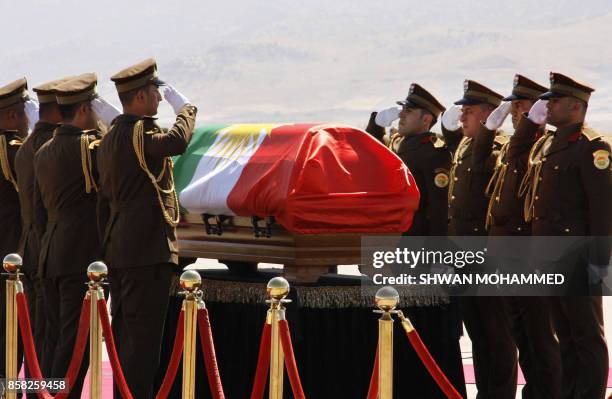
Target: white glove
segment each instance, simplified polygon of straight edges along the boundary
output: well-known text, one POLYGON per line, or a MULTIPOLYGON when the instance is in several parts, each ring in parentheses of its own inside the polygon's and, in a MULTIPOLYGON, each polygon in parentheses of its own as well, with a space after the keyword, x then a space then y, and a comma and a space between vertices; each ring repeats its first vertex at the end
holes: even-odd
POLYGON ((94 111, 98 117, 106 126, 110 126, 111 122, 119 115, 121 114, 121 111, 101 97, 97 97, 91 101, 92 107, 94 111))
POLYGON ((499 129, 511 111, 512 103, 509 101, 504 102, 500 105, 493 111, 491 113, 487 119, 485 125, 488 130, 495 130, 499 129))
POLYGON ((375 122, 378 126, 383 127, 389 127, 394 121, 398 119, 401 111, 398 107, 395 106, 382 110, 378 112, 375 118, 375 122))
POLYGON ((459 129, 460 125, 459 121, 462 113, 461 106, 457 105, 453 105, 442 114, 441 122, 442 122, 444 128, 450 131, 454 131, 459 129))
POLYGON ((531 108, 528 114, 528 119, 534 123, 540 125, 546 123, 547 117, 547 106, 548 100, 541 100, 536 101, 534 105, 531 108))
POLYGON ((29 127, 30 130, 33 130, 35 125, 39 119, 39 102, 34 99, 28 99, 24 104, 24 108, 26 115, 28 119, 29 127))
POLYGON ((163 95, 164 99, 171 105, 176 115, 179 113, 181 108, 187 104, 190 104, 190 101, 182 94, 176 90, 173 86, 169 85, 165 85, 162 87, 163 95))

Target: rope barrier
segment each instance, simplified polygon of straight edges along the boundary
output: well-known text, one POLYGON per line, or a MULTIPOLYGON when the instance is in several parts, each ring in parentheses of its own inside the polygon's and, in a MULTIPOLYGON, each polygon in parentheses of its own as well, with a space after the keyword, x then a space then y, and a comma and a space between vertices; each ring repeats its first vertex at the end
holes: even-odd
POLYGON ((367 397, 367 399, 378 399, 379 379, 379 373, 378 375, 379 366, 378 345, 377 350, 375 356, 374 365, 372 373, 369 387, 367 397))
POLYGON ((107 308, 106 300, 102 297, 98 302, 98 310, 101 321, 103 333, 105 340, 107 351, 113 372, 115 382, 123 398, 124 399, 134 399, 128 387, 121 367, 116 349, 107 308))
MULTIPOLYGON (((40 399, 65 399, 71 390, 79 370, 82 363, 89 332, 90 304, 90 299, 86 295, 82 306, 73 354, 65 378, 68 384, 68 388, 67 392, 60 392, 54 396, 46 390, 36 393, 40 399)), ((29 311, 26 299, 25 294, 20 292, 16 294, 20 332, 22 337, 27 366, 30 371, 32 378, 42 380, 43 378, 35 348, 31 328, 29 311)))
POLYGON ((208 311, 206 308, 198 309, 198 324, 199 332, 204 358, 207 375, 212 398, 215 399, 225 399, 215 352, 211 326, 208 311))
POLYGON ((270 359, 271 325, 266 322, 264 325, 261 337, 260 346, 258 357, 256 373, 255 372, 254 382, 250 399, 262 399, 264 392, 270 363, 270 359))
POLYGON ((166 399, 168 396, 177 373, 181 360, 184 342, 184 311, 181 311, 178 318, 177 327, 174 344, 169 363, 162 384, 156 397, 156 399, 166 399))
POLYGON ((305 396, 299 375, 291 339, 288 323, 285 319, 279 321, 279 330, 282 348, 284 353, 287 373, 289 378, 293 393, 294 399, 305 399, 305 396))
POLYGON ((401 320, 404 329, 409 341, 419 357, 423 364, 426 368, 439 387, 449 399, 463 399, 442 371, 422 341, 418 333, 409 320, 399 310, 398 315, 401 320))

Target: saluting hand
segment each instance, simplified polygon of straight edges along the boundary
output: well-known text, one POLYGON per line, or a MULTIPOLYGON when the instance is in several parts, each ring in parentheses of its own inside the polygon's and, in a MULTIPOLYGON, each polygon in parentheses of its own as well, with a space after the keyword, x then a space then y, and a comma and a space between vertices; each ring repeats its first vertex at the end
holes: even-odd
POLYGON ((389 108, 382 110, 378 112, 375 118, 375 122, 378 126, 383 127, 389 127, 395 120, 399 119, 400 109, 394 106, 389 108))
POLYGON ((170 85, 163 85, 162 90, 164 99, 171 105, 175 113, 177 116, 182 107, 190 103, 187 97, 186 97, 172 86, 170 85))
POLYGON ((531 108, 528 114, 528 119, 534 123, 541 125, 545 124, 547 119, 547 106, 548 100, 541 100, 536 101, 534 105, 531 108))
POLYGON ((453 105, 445 111, 442 115, 441 121, 444 128, 450 131, 454 131, 460 129, 460 119, 462 111, 461 106, 457 105, 453 105))
POLYGON ((93 99, 91 103, 94 111, 98 117, 105 125, 109 126, 116 117, 121 114, 120 110, 111 104, 101 97, 96 97, 98 98, 93 99))
POLYGON ((29 129, 33 130, 35 125, 39 119, 39 103, 34 99, 28 99, 24 104, 24 108, 26 115, 28 119, 29 129))
POLYGON ((493 111, 491 113, 487 119, 485 125, 488 130, 496 130, 500 128, 511 111, 512 103, 509 101, 504 102, 500 105, 493 111))

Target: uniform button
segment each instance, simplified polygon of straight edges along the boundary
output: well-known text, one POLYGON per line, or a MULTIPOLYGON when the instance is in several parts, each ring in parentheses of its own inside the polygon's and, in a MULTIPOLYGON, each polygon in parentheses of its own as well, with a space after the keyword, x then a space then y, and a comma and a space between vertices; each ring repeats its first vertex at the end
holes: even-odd
POLYGON ((456 163, 461 164, 462 164, 462 161, 461 160, 456 163))
POLYGON ((456 198, 453 194, 451 197, 451 200, 454 200, 456 198))
POLYGON ((542 181, 542 177, 539 177, 538 180, 541 181, 542 181))
POLYGON ((458 181, 458 177, 454 177, 454 181, 458 181))
POLYGON ((558 170, 559 168, 558 164, 557 166, 556 164, 554 167, 554 170, 558 170))
POLYGON ((522 231, 522 228, 521 227, 517 227, 517 231, 522 231))
POLYGON ((546 161, 546 157, 543 157, 541 161, 544 162, 546 161))
POLYGON ((471 168, 468 168, 467 171, 470 172, 471 172, 471 168))
POLYGON ((570 229, 569 228, 565 228, 564 232, 565 231, 567 233, 571 232, 570 231, 570 229))
POLYGON ((539 216, 538 218, 536 215, 535 220, 539 220, 539 216))
POLYGON ((539 200, 539 196, 535 196, 535 200, 539 200))
POLYGON ((498 203, 500 201, 500 197, 498 196, 496 196, 495 199, 498 203))
POLYGON ((474 228, 474 232, 478 232, 480 230, 478 228, 474 228))
POLYGON ((514 168, 513 173, 518 173, 517 169, 515 169, 514 168))

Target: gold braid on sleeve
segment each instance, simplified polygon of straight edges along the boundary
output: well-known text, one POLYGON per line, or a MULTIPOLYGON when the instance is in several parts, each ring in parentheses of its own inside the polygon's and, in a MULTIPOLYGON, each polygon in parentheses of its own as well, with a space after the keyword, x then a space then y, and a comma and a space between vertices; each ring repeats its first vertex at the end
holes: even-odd
MULTIPOLYGON (((3 176, 8 181, 12 184, 17 192, 19 191, 17 183, 12 171, 8 157, 8 151, 6 137, 5 135, 0 135, 0 164, 3 176)), ((11 143, 15 145, 21 145, 21 140, 12 140, 11 143)))
POLYGON ((173 163, 171 157, 165 157, 163 165, 159 175, 156 177, 149 169, 145 159, 144 142, 144 124, 143 120, 139 120, 134 126, 133 135, 133 145, 140 168, 147 174, 155 190, 156 194, 164 219, 170 226, 175 227, 178 223, 180 219, 179 205, 174 183, 173 174, 173 163), (172 195, 176 216, 171 216, 163 203, 162 194, 172 195), (168 174, 169 188, 163 189, 159 184, 166 172, 166 169, 168 174))
POLYGON ((525 222, 530 222, 534 216, 534 203, 539 183, 542 166, 544 150, 545 145, 552 136, 551 134, 545 134, 535 143, 530 151, 528 158, 528 166, 527 171, 521 182, 518 195, 520 197, 525 196, 524 209, 525 222))
POLYGON ((96 142, 99 142, 99 140, 95 140, 90 143, 88 134, 84 132, 80 137, 81 161, 83 174, 85 182, 85 189, 86 193, 91 193, 93 189, 96 193, 99 190, 92 172, 92 161, 90 149, 96 146, 96 142))
POLYGON ((489 182, 485 191, 485 195, 489 197, 489 201, 486 218, 485 228, 488 230, 492 223, 492 212, 494 203, 500 201, 500 193, 504 183, 508 167, 506 160, 506 156, 509 144, 509 142, 503 145, 497 158, 494 172, 489 182))

